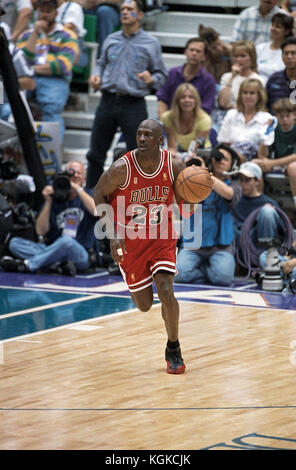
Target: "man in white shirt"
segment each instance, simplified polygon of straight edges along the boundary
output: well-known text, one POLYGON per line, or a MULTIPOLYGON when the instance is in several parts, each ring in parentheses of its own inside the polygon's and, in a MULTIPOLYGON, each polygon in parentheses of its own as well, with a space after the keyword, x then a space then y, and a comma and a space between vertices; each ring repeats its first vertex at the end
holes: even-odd
POLYGON ((259 5, 247 8, 242 11, 235 23, 233 31, 232 41, 245 40, 249 40, 256 44, 269 41, 270 35, 271 20, 274 14, 279 13, 287 13, 277 5, 279 0, 260 0, 259 5))
POLYGON ((62 23, 66 27, 73 30, 77 35, 78 37, 83 38, 85 35, 86 31, 84 27, 84 15, 82 7, 77 3, 73 1, 58 0, 58 7, 57 12, 56 21, 62 23))

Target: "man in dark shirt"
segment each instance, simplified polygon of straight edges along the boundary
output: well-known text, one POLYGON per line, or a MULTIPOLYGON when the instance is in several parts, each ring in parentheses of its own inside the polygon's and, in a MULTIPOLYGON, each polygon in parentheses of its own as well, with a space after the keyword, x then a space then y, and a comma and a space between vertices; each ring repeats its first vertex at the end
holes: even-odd
POLYGON ((239 179, 242 190, 242 194, 238 202, 232 210, 234 225, 236 241, 238 241, 243 224, 249 215, 254 211, 261 208, 257 216, 255 225, 251 231, 251 236, 255 244, 258 244, 258 240, 264 238, 275 238, 278 236, 278 232, 280 225, 280 218, 275 209, 275 207, 279 207, 276 201, 264 194, 261 189, 262 170, 255 162, 245 162, 240 166, 239 173, 239 179))
POLYGON ((268 98, 267 106, 270 112, 272 112, 272 108, 274 103, 281 98, 290 98, 296 102, 295 92, 296 84, 296 37, 288 37, 283 43, 281 47, 282 51, 282 55, 283 61, 285 65, 285 69, 279 71, 272 74, 267 82, 266 86, 266 90, 268 98))

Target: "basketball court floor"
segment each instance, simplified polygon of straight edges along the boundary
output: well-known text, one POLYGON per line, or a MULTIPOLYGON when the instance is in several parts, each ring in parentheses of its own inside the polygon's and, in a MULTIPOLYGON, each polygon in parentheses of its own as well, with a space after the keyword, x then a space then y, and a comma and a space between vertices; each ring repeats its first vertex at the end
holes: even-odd
POLYGON ((261 291, 251 282, 237 282, 230 288, 219 288, 211 286, 175 285, 175 291, 180 304, 180 341, 187 368, 185 375, 175 376, 167 374, 164 353, 166 336, 156 293, 154 306, 149 312, 141 313, 136 309, 120 276, 113 276, 103 271, 87 276, 68 277, 64 276, 0 273, 0 450, 7 450, 89 450, 163 450, 199 450, 206 449, 221 450, 296 449, 296 296, 284 297, 279 293, 261 291))

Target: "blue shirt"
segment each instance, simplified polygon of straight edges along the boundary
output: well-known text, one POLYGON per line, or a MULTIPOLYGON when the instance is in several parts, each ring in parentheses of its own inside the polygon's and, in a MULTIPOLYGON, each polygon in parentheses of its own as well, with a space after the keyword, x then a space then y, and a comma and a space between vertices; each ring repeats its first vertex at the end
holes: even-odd
MULTIPOLYGON (((227 246, 232 243, 234 236, 233 222, 230 207, 230 201, 227 201, 216 192, 212 191, 208 197, 202 202, 202 241, 201 248, 219 246, 227 246)), ((224 183, 230 186, 230 181, 225 179, 224 183)))
POLYGON ((101 55, 97 62, 94 74, 101 76, 101 90, 113 93, 120 93, 136 97, 143 97, 151 93, 153 89, 157 89, 164 84, 167 78, 167 71, 163 61, 160 43, 156 38, 139 28, 137 32, 129 36, 125 36, 122 30, 109 35, 103 43, 101 55), (145 71, 148 70, 153 77, 154 81, 152 86, 145 84, 143 80, 137 77, 137 74, 145 71))

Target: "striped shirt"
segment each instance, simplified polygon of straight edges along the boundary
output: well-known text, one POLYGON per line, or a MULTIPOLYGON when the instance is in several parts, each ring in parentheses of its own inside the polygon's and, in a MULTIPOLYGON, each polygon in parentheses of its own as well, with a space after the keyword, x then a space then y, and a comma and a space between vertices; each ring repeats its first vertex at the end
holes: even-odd
POLYGON ((26 31, 20 38, 17 43, 17 47, 23 50, 28 61, 33 65, 39 65, 49 63, 50 65, 53 76, 58 76, 68 81, 71 81, 72 75, 72 67, 79 53, 78 43, 76 34, 69 29, 65 28, 60 23, 56 23, 55 27, 47 36, 43 33, 38 34, 36 44, 36 51, 33 53, 26 49, 26 44, 34 29, 32 28, 26 31))

